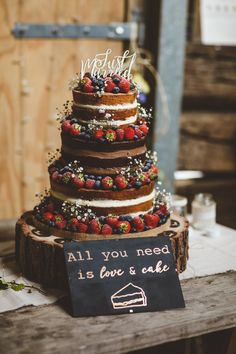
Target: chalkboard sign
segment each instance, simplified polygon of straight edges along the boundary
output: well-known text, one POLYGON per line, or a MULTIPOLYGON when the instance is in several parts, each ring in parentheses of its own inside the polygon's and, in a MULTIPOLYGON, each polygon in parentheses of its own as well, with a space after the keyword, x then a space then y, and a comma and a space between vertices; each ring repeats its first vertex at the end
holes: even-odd
POLYGON ((127 313, 156 311, 177 308, 185 306, 171 248, 169 237, 165 236, 143 238, 90 241, 79 242, 73 241, 64 244, 64 253, 67 271, 72 307, 72 316, 90 316, 127 313))

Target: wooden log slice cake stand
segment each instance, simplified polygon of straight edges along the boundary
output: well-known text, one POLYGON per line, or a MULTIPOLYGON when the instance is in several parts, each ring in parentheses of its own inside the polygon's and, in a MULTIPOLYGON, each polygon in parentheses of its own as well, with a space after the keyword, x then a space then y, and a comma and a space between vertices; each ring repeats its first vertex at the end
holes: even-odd
POLYGON ((157 228, 142 232, 122 235, 111 235, 107 236, 77 233, 66 231, 61 231, 43 224, 34 218, 32 212, 27 212, 19 219, 16 225, 16 259, 23 274, 30 279, 51 287, 54 286, 62 288, 66 288, 66 274, 63 255, 63 246, 64 242, 69 242, 73 239, 79 241, 109 239, 131 238, 142 237, 149 237, 161 235, 166 235, 170 237, 173 252, 178 272, 183 272, 186 267, 188 256, 188 220, 175 214, 172 215, 165 224, 157 228))

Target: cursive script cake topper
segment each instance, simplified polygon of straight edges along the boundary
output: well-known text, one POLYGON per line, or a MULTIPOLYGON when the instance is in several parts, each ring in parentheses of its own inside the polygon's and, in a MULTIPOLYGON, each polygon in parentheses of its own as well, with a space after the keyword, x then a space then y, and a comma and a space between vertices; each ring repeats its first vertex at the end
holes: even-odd
POLYGON ((81 60, 81 71, 80 75, 82 80, 86 72, 90 72, 92 76, 98 75, 97 77, 117 74, 129 79, 132 77, 131 72, 132 65, 134 64, 136 57, 136 53, 130 54, 129 50, 127 50, 121 55, 115 56, 111 58, 112 49, 107 49, 105 53, 97 53, 93 59, 89 58, 85 60, 81 60))

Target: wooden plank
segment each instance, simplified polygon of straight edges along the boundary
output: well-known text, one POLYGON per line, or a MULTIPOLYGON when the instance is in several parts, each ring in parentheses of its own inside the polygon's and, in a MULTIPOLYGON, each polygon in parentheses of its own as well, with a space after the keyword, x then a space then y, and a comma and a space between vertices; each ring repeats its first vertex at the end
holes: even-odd
POLYGON ((230 172, 236 170, 235 148, 236 146, 236 113, 218 112, 212 112, 208 111, 200 112, 192 111, 190 112, 186 112, 182 115, 181 122, 180 148, 178 162, 178 169, 184 169, 208 171, 223 172, 230 172))
POLYGON ((66 304, 45 306, 34 308, 25 308, 0 315, 1 321, 1 348, 3 353, 19 354, 19 337, 21 352, 29 352, 29 347, 33 345, 35 354, 46 354, 71 352, 75 351, 79 353, 124 353, 128 351, 151 347, 161 344, 229 328, 236 327, 236 271, 222 274, 187 280, 181 282, 186 303, 185 309, 151 313, 130 314, 117 316, 105 316, 82 318, 71 318, 65 310, 66 304))
POLYGON ((225 110, 227 106, 235 109, 236 105, 236 92, 235 88, 236 74, 236 47, 223 47, 207 46, 199 44, 188 43, 186 50, 185 72, 184 91, 184 105, 186 108, 191 107, 210 107, 211 109, 222 108, 225 110))

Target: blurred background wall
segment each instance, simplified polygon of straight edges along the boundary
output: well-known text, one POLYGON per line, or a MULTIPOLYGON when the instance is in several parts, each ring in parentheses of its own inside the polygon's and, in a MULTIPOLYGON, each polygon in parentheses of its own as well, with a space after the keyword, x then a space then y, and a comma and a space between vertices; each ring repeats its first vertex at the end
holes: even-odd
MULTIPOLYGON (((16 218, 25 210, 31 209, 36 201, 35 194, 44 190, 48 186, 47 159, 48 152, 53 152, 60 147, 60 137, 56 120, 57 108, 62 109, 65 101, 71 97, 67 82, 79 70, 81 58, 93 57, 97 53, 105 51, 109 46, 115 54, 120 54, 129 44, 121 41, 85 39, 72 40, 68 39, 15 39, 10 32, 16 22, 29 23, 105 23, 126 21, 132 17, 132 10, 139 8, 143 11, 143 19, 146 29, 145 47, 151 51, 156 65, 158 56, 158 35, 160 8, 160 0, 137 1, 120 0, 115 2, 108 0, 0 0, 0 36, 1 40, 0 57, 1 74, 0 79, 0 111, 1 117, 0 140, 0 218, 16 218)), ((196 192, 212 192, 218 204, 218 221, 229 226, 236 227, 235 209, 236 205, 236 160, 235 156, 236 142, 236 47, 205 46, 201 43, 200 32, 199 0, 189 0, 188 14, 183 96, 183 109, 180 128, 180 144, 177 165, 179 170, 197 170, 202 172, 202 178, 194 179, 179 179, 175 181, 176 192, 187 196, 190 201, 196 192)), ((155 104, 152 91, 147 104, 155 104)), ((154 83, 147 73, 147 78, 152 88, 154 83)))

